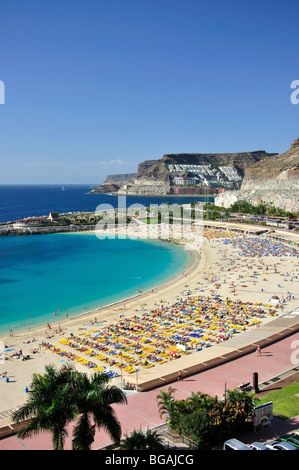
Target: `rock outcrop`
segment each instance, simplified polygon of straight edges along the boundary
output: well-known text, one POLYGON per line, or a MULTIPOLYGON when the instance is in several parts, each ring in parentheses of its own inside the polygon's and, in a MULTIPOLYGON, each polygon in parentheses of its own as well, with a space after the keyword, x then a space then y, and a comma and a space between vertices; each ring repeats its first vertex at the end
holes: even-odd
POLYGON ((94 189, 92 189, 90 193, 103 194, 107 194, 116 193, 119 189, 122 183, 103 183, 103 184, 94 189))
MULTIPOLYGON (((221 166, 233 167, 242 180, 246 167, 277 154, 269 154, 262 150, 259 151, 234 153, 211 154, 201 154, 197 153, 187 154, 167 154, 158 160, 151 160, 145 161, 139 164, 137 174, 129 174, 127 179, 122 175, 109 175, 101 186, 92 190, 91 193, 111 193, 119 195, 167 195, 173 193, 175 177, 181 173, 169 169, 178 165, 185 165, 210 166, 213 168, 221 166)), ((221 187, 222 183, 218 182, 218 187, 221 187)))
POLYGON ((155 165, 160 161, 158 160, 147 160, 138 164, 138 168, 137 172, 139 176, 141 174, 143 173, 149 168, 155 165))
POLYGON ((292 144, 289 150, 283 154, 275 155, 270 158, 264 159, 250 166, 245 170, 245 174, 240 191, 228 191, 220 195, 215 199, 215 203, 220 206, 227 207, 238 200, 245 200, 255 205, 263 203, 289 211, 294 212, 299 212, 299 139, 296 139, 292 144))
POLYGON ((241 176, 244 176, 245 169, 255 163, 268 158, 277 154, 272 153, 270 154, 261 149, 257 151, 233 153, 217 153, 201 154, 197 153, 189 154, 172 154, 164 155, 162 160, 166 165, 173 164, 206 165, 210 164, 220 166, 222 165, 234 167, 241 176))
POLYGON ((119 174, 107 175, 105 181, 102 183, 105 184, 119 184, 134 178, 137 176, 137 173, 130 173, 126 174, 119 174))
POLYGON ((133 180, 137 175, 137 173, 126 173, 128 174, 123 174, 107 175, 105 181, 99 186, 98 187, 91 190, 91 195, 92 193, 103 194, 107 194, 116 193, 124 182, 128 181, 132 179, 133 180))
POLYGON ((137 177, 121 185, 119 189, 118 194, 142 195, 165 195, 169 193, 171 186, 169 174, 165 165, 159 161, 152 165, 147 167, 143 172, 138 173, 137 177))

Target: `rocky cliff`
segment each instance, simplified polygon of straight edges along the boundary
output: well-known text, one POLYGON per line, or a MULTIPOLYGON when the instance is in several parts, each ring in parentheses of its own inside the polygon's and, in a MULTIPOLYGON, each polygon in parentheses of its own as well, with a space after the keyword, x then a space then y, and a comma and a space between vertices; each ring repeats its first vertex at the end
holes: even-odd
MULTIPOLYGON (((190 166, 209 166, 213 168, 221 166, 231 167, 235 169, 238 175, 243 178, 245 170, 249 166, 275 155, 277 154, 269 154, 262 150, 257 151, 235 153, 207 154, 201 154, 197 153, 187 154, 167 154, 158 160, 150 160, 143 162, 138 165, 138 170, 136 176, 128 175, 130 176, 126 181, 118 175, 114 179, 110 175, 102 185, 92 191, 94 193, 112 193, 122 195, 166 195, 172 193, 174 184, 175 176, 183 172, 173 170, 177 165, 190 166)), ((221 187, 222 182, 218 182, 218 187, 221 187)))
POLYGON ((208 165, 210 164, 220 166, 230 166, 235 168, 241 176, 244 176, 245 169, 253 164, 271 156, 278 154, 270 154, 261 149, 257 151, 233 153, 220 153, 212 154, 214 153, 204 154, 195 153, 189 154, 172 154, 164 155, 162 160, 166 165, 173 164, 200 165, 208 165))
POLYGON ((299 139, 296 139, 292 144, 289 150, 281 155, 276 155, 266 160, 264 160, 252 165, 246 170, 244 179, 242 185, 242 190, 254 190, 258 189, 269 190, 295 190, 299 190, 299 139))
POLYGON ((119 184, 134 178, 137 176, 137 173, 131 173, 127 174, 119 174, 107 175, 105 181, 102 183, 105 184, 119 184))
POLYGON ((120 182, 116 183, 105 183, 104 181, 104 183, 96 188, 93 189, 89 192, 92 194, 106 194, 117 193, 121 185, 121 183, 120 182))
POLYGON ((143 173, 149 168, 155 165, 160 161, 158 160, 147 160, 140 163, 139 163, 137 172, 138 174, 139 175, 143 173))
POLYGON ((138 173, 137 177, 132 180, 127 182, 120 186, 118 194, 143 195, 167 195, 170 191, 171 185, 170 180, 169 173, 166 167, 162 162, 158 161, 158 162, 148 167, 142 172, 138 173))
POLYGON ((216 198, 215 203, 220 206, 227 207, 238 200, 246 200, 252 204, 256 205, 262 202, 281 208, 287 211, 299 212, 299 139, 295 139, 288 151, 279 155, 274 155, 270 158, 264 159, 259 162, 253 164, 245 170, 245 174, 240 191, 228 191, 220 195, 216 198))

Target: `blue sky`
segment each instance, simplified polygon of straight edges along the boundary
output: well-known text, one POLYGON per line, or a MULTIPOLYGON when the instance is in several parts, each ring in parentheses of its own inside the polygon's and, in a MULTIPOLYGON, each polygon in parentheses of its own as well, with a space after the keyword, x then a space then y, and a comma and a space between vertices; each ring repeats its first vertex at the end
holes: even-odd
POLYGON ((165 153, 200 152, 233 152, 259 150, 282 153, 288 149, 292 141, 299 137, 299 106, 291 103, 291 81, 299 80, 298 23, 299 4, 297 0, 223 1, 175 0, 16 0, 12 2, 0 0, 0 79, 5 85, 5 104, 0 104, 0 184, 11 183, 100 183, 108 173, 135 172, 140 161, 162 157, 165 153))

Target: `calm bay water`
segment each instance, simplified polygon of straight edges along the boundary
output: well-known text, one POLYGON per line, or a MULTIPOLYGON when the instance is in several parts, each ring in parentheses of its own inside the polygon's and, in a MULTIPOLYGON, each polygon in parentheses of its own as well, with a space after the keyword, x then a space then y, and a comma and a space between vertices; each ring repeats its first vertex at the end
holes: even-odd
POLYGON ((66 312, 70 316, 80 314, 99 307, 136 295, 138 290, 145 291, 162 283, 185 269, 190 262, 190 253, 179 246, 155 240, 108 239, 100 240, 93 234, 61 234, 9 237, 0 237, 0 335, 7 335, 11 329, 16 330, 30 328, 66 318, 66 312))
MULTIPOLYGON (((138 289, 143 291, 158 285, 183 271, 190 262, 190 253, 175 245, 155 240, 100 240, 92 234, 56 234, 13 237, 0 237, 0 335, 7 334, 12 327, 16 330, 30 328, 65 318, 67 313, 71 316, 136 295, 138 289)), ((87 185, 38 185, 1 185, 0 190, 0 222, 18 220, 28 217, 47 215, 52 211, 60 213, 80 211, 95 211, 100 204, 109 204, 113 207, 118 207, 118 197, 104 194, 89 194, 91 187, 87 185)), ((138 197, 128 196, 125 201, 127 207, 134 203, 144 205, 169 203, 180 204, 205 200, 205 198, 173 197, 138 197)))

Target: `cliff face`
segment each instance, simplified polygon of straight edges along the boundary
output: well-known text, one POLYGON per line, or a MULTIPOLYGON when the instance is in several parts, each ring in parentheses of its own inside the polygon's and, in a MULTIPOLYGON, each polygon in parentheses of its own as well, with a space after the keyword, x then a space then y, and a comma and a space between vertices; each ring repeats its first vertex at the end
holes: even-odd
POLYGON ((295 190, 299 190, 299 139, 296 139, 292 144, 290 149, 283 154, 274 156, 271 158, 252 165, 246 170, 241 189, 244 190, 295 190))
POLYGON ((101 194, 105 194, 116 193, 124 182, 132 179, 133 180, 137 175, 137 173, 133 173, 131 174, 123 174, 107 175, 107 176, 104 182, 99 186, 91 191, 91 195, 92 193, 101 194))
POLYGON ((234 203, 241 200, 247 201, 251 204, 256 206, 262 203, 279 208, 284 209, 282 210, 298 213, 299 211, 299 191, 287 190, 259 190, 248 190, 228 191, 218 195, 215 199, 215 205, 228 208, 234 203))
POLYGON ((252 204, 258 204, 262 202, 281 208, 288 211, 299 212, 299 139, 296 139, 292 144, 290 149, 286 152, 282 154, 273 156, 252 165, 245 170, 245 174, 240 191, 228 191, 218 196, 214 202, 218 205, 228 207, 234 202, 238 200, 246 200, 252 204))
POLYGON ((134 178, 137 176, 137 173, 131 173, 127 174, 121 174, 107 175, 107 176, 103 184, 115 184, 124 182, 134 178))
MULTIPOLYGON (((158 160, 150 160, 143 162, 138 165, 138 170, 136 175, 128 175, 127 179, 122 175, 110 175, 102 185, 92 191, 95 193, 113 193, 121 195, 166 195, 172 192, 176 174, 181 173, 171 170, 170 172, 170 166, 183 165, 210 166, 214 167, 221 166, 233 167, 242 178, 247 167, 263 160, 268 159, 277 154, 269 154, 262 150, 260 151, 233 153, 211 154, 201 154, 197 153, 189 154, 167 154, 158 160)), ((217 185, 221 188, 221 182, 217 185)))
POLYGON ((138 173, 137 177, 134 179, 121 185, 119 189, 118 194, 142 195, 165 195, 169 193, 171 187, 169 174, 166 167, 164 163, 159 161, 152 165, 147 167, 143 172, 138 173))
POLYGON ((140 163, 139 163, 137 172, 138 174, 139 175, 143 173, 149 168, 155 165, 160 161, 158 160, 146 160, 148 161, 144 161, 140 163))
POLYGON ((92 194, 106 194, 115 193, 119 190, 120 184, 112 183, 103 183, 103 184, 94 189, 93 189, 89 192, 92 194))
POLYGON ((197 153, 191 154, 172 154, 164 155, 163 160, 165 164, 174 164, 205 165, 214 164, 220 166, 231 166, 235 168, 241 176, 244 176, 245 169, 253 164, 276 154, 268 153, 263 150, 258 151, 234 153, 198 154, 197 153))

